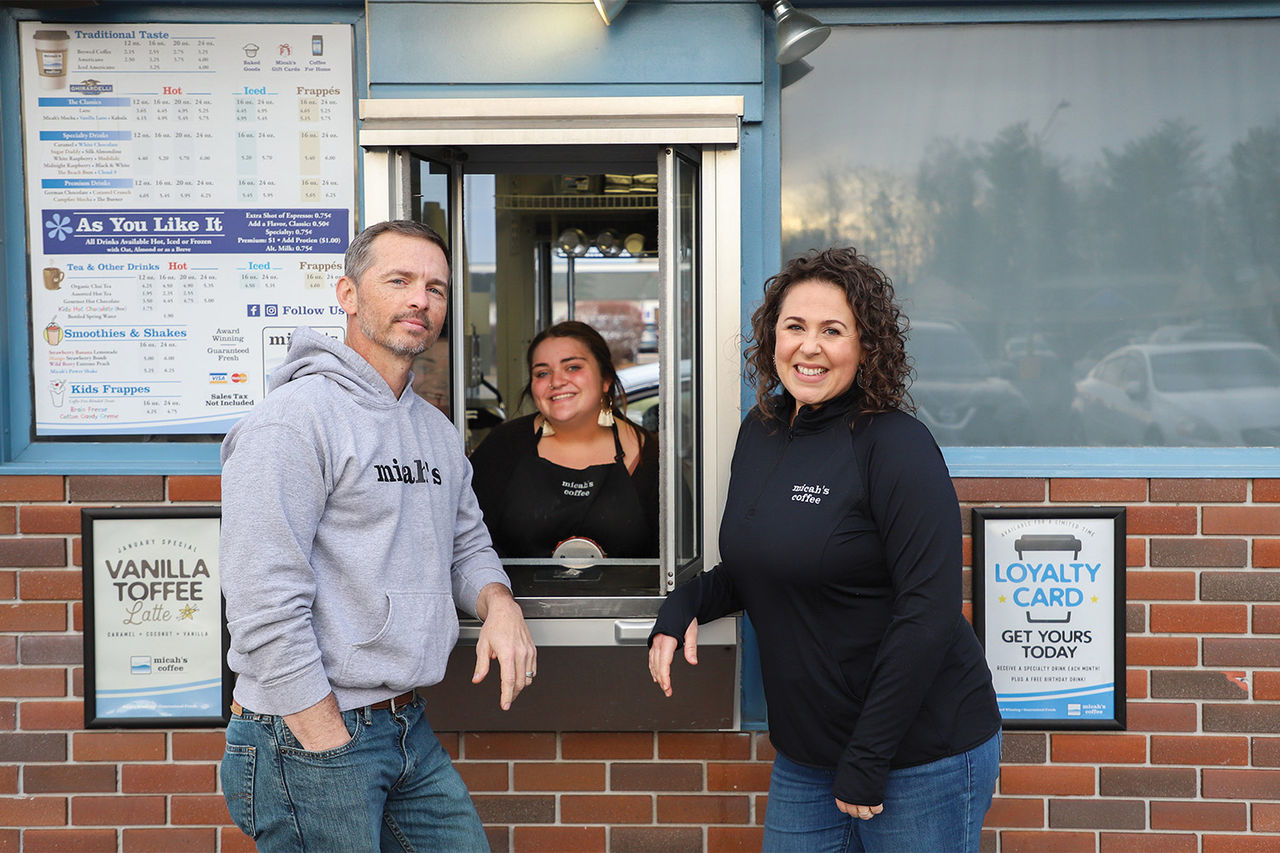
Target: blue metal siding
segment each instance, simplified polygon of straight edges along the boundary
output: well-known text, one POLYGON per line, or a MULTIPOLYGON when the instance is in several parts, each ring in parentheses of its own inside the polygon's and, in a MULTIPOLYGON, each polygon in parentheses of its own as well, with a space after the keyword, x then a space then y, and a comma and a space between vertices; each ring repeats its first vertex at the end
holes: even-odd
POLYGON ((663 83, 681 88, 701 84, 761 84, 762 16, 756 3, 691 2, 673 3, 631 3, 610 27, 605 27, 591 3, 368 3, 370 42, 370 84, 375 87, 382 84, 495 85, 607 86, 663 83))

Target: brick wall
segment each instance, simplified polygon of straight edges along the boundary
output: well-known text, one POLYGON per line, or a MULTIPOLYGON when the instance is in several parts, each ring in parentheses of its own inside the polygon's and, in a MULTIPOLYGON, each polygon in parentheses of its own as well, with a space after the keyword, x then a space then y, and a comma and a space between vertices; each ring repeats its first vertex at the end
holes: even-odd
MULTIPOLYGON (((1007 732, 1000 786, 985 832, 985 848, 1003 853, 1106 850, 1215 853, 1280 850, 1280 570, 1280 480, 1026 479, 957 479, 967 530, 971 505, 1108 504, 1128 507, 1128 730, 1124 732, 1007 732)), ((0 851, 243 851, 253 847, 227 820, 215 773, 223 739, 219 730, 83 731, 79 508, 114 504, 217 503, 217 477, 0 476, 0 851)), ((759 849, 772 751, 766 735, 751 733, 463 733, 440 734, 472 790, 496 851, 655 851, 759 849)), ((653 689, 640 673, 636 689, 653 689)))

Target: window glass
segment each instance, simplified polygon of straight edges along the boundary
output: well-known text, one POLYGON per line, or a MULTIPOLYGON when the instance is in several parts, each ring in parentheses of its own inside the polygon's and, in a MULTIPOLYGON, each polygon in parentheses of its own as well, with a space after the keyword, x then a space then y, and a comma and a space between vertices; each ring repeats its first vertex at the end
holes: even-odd
POLYGON ((697 235, 699 194, 698 167, 680 155, 673 154, 673 199, 675 210, 673 234, 676 245, 665 248, 674 254, 675 287, 672 304, 668 310, 672 314, 674 351, 671 355, 676 361, 679 389, 671 398, 677 415, 672 419, 675 433, 679 474, 672 508, 676 529, 675 543, 677 577, 700 569, 699 561, 701 528, 698 512, 700 483, 696 473, 701 467, 700 441, 700 373, 697 356, 701 326, 701 309, 697 235))
MULTIPOLYGON (((415 156, 409 171, 411 215, 414 219, 430 226, 447 241, 450 235, 449 222, 448 166, 415 156)), ((447 321, 440 336, 432 347, 415 358, 413 365, 413 387, 418 394, 441 410, 445 415, 451 417, 449 325, 447 321)), ((452 271, 455 288, 459 277, 458 271, 452 271)))
MULTIPOLYGON (((454 284, 462 312, 462 335, 451 354, 460 360, 466 410, 465 442, 469 453, 475 453, 498 426, 536 411, 534 400, 523 391, 529 379, 527 348, 536 334, 555 323, 570 319, 587 323, 602 335, 626 397, 625 416, 661 435, 659 414, 657 206, 656 151, 648 149, 642 165, 625 160, 592 164, 605 170, 558 170, 565 162, 540 162, 537 151, 477 151, 461 161, 463 246, 455 251, 454 284)), ((655 596, 661 589, 661 569, 657 539, 652 554, 609 554, 612 545, 601 538, 596 555, 553 558, 547 553, 498 548, 517 597, 556 601, 551 615, 583 615, 597 606, 590 599, 655 596)), ((514 513, 563 522, 566 516, 537 507, 512 508, 481 489, 491 531, 499 531, 514 513)), ((413 192, 434 200, 445 199, 444 167, 425 160, 413 192)), ((658 516, 657 465, 636 480, 640 506, 658 516)), ((528 497, 528 477, 516 460, 504 486, 519 480, 524 486, 505 490, 514 502, 528 497)), ((616 614, 641 613, 646 605, 625 604, 616 614)), ((477 467, 477 478, 492 483, 492 468, 477 467)), ((448 368, 449 349, 445 341, 440 355, 444 370, 448 368)), ((528 534, 517 524, 508 543, 528 534)), ((529 466, 541 478, 548 468, 529 466)), ((584 515, 597 499, 593 496, 583 506, 584 515)))
POLYGON ((782 92, 782 216, 784 256, 828 245, 855 245, 893 278, 913 327, 907 348, 918 370, 911 397, 942 445, 1270 445, 1280 430, 1280 378, 1273 368, 1280 343, 1280 120, 1273 94, 1280 71, 1280 20, 836 27, 807 72, 782 92), (1131 345, 1140 357, 1140 377, 1104 375, 1104 358, 1131 345), (1147 363, 1154 369, 1154 392, 1132 394, 1124 383, 1147 382, 1147 363), (1120 399, 1094 393, 1106 382, 1119 390, 1120 399))

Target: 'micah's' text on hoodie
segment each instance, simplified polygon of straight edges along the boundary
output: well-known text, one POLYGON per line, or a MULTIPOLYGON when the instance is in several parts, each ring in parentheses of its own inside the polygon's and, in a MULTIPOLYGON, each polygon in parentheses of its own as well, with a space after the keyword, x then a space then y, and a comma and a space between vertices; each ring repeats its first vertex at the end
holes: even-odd
POLYGON ((309 708, 332 691, 341 709, 360 707, 440 680, 459 631, 455 606, 473 614, 480 589, 490 582, 510 584, 493 549, 471 486, 471 471, 454 424, 407 386, 398 398, 371 364, 344 344, 303 326, 294 331, 285 362, 271 373, 269 395, 229 431, 222 445, 222 524, 220 565, 231 643, 228 664, 237 674, 235 700, 257 713, 288 714, 309 708))

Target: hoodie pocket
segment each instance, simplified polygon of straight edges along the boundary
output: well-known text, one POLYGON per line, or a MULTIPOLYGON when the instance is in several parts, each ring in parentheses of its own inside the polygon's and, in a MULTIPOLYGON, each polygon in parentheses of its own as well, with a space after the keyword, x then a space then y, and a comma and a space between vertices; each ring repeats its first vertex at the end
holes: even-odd
POLYGON ((381 627, 372 638, 353 644, 334 682, 341 686, 355 688, 375 688, 385 686, 405 690, 438 682, 443 676, 448 655, 456 640, 458 628, 456 611, 451 594, 444 593, 389 592, 387 596, 387 615, 381 627))

